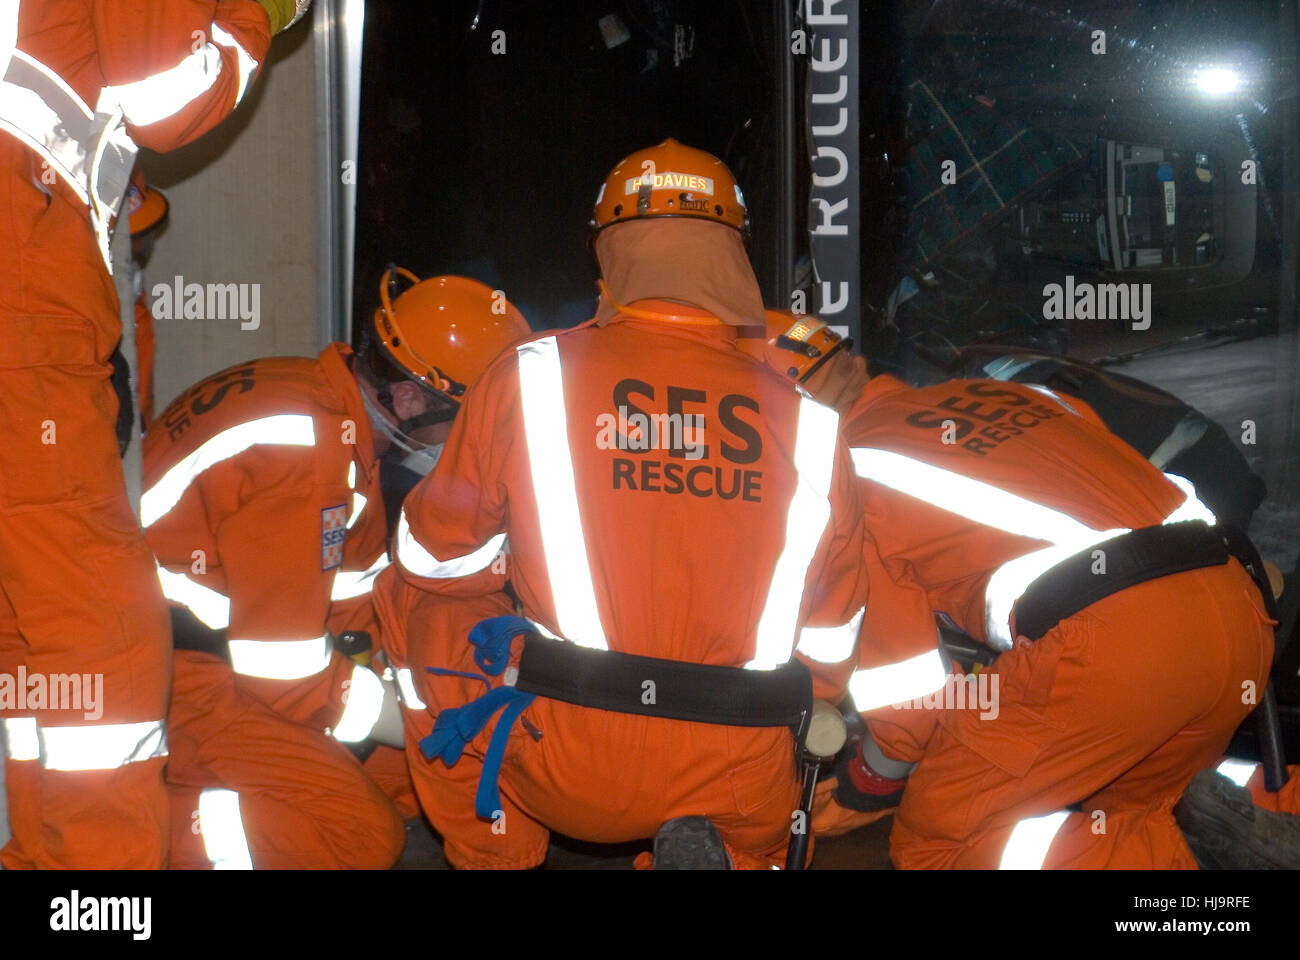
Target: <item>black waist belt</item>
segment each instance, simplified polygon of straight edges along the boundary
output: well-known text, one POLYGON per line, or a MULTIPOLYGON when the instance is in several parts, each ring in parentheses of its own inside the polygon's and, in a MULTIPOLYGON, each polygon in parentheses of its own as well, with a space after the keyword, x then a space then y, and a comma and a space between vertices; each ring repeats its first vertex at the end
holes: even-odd
POLYGON ((518 690, 589 708, 679 720, 745 727, 770 727, 789 726, 799 731, 812 706, 812 676, 803 664, 793 661, 773 670, 753 670, 646 657, 611 651, 595 650, 529 633, 525 638, 516 685, 518 690))
POLYGON ((219 657, 229 663, 231 659, 227 639, 227 629, 214 630, 203 623, 187 608, 171 603, 169 609, 171 620, 174 649, 204 652, 219 657))
POLYGON ((1134 585, 1177 573, 1226 563, 1231 555, 1220 529, 1195 520, 1138 529, 1088 547, 1048 569, 1031 583, 1014 607, 1015 633, 1036 641, 1060 622, 1102 599, 1134 585), (1094 572, 1094 551, 1103 551, 1105 572, 1094 572))

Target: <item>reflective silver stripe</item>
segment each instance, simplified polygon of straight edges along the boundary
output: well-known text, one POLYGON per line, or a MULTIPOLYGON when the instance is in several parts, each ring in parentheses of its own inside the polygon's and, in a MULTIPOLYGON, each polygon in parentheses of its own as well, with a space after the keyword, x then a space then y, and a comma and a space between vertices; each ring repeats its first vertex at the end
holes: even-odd
POLYGON ((352 506, 349 517, 346 524, 346 529, 352 529, 360 518, 368 501, 364 495, 354 491, 352 494, 352 506))
POLYGON ((360 742, 369 735, 380 715, 384 698, 384 687, 379 677, 367 667, 356 663, 353 669, 342 716, 333 731, 333 736, 342 742, 349 743, 360 742))
POLYGON ((984 375, 991 379, 1006 381, 1010 381, 1022 370, 1036 362, 1041 358, 1033 357, 1018 360, 1014 355, 1008 355, 988 362, 983 369, 984 375))
POLYGON ((409 668, 403 667, 396 670, 396 680, 400 695, 399 699, 404 707, 417 710, 426 710, 427 706, 419 696, 414 683, 412 672, 409 668))
POLYGON ((167 756, 164 720, 134 723, 75 726, 38 726, 37 733, 40 744, 42 767, 48 770, 79 771, 114 769, 129 763, 167 756))
POLYGON ((561 365, 556 337, 550 336, 517 346, 521 402, 532 483, 546 566, 557 620, 561 632, 577 644, 600 650, 609 649, 599 614, 579 508, 569 442, 561 365))
POLYGON ((113 274, 113 261, 110 249, 112 218, 117 214, 126 192, 137 149, 123 125, 121 108, 106 94, 102 93, 91 126, 91 135, 94 145, 89 175, 91 191, 90 214, 101 254, 109 274, 113 274))
POLYGON ((236 674, 263 679, 296 680, 315 675, 326 669, 331 661, 331 650, 328 636, 300 640, 232 640, 228 642, 233 670, 236 674))
POLYGON ((412 532, 403 507, 395 535, 396 556, 400 564, 414 575, 427 578, 448 579, 471 575, 488 567, 504 545, 506 538, 504 533, 493 536, 486 543, 469 554, 444 561, 437 559, 421 545, 412 532))
POLYGON ((824 663, 838 663, 847 659, 852 655, 866 607, 855 613, 848 623, 834 627, 804 627, 800 633, 797 651, 810 659, 824 663))
POLYGON ((146 529, 171 510, 198 476, 204 471, 259 444, 313 446, 315 442, 313 418, 309 415, 283 414, 250 421, 231 427, 212 437, 169 469, 141 498, 141 523, 146 529))
POLYGON ((1217 766, 1216 772, 1226 777, 1240 787, 1245 787, 1258 767, 1258 763, 1232 759, 1226 759, 1217 766))
POLYGON ((547 628, 545 625, 538 621, 530 619, 529 620, 542 636, 554 640, 563 640, 564 638, 558 636, 547 628))
POLYGON ((1062 407, 1070 413, 1079 416, 1078 412, 1068 401, 1058 394, 1045 386, 1038 384, 1023 384, 1027 387, 1047 397, 1062 407))
POLYGON ((37 730, 37 722, 34 717, 4 718, 3 723, 7 747, 7 754, 10 759, 17 761, 30 761, 39 759, 40 748, 37 730))
POLYGON ((1008 838, 999 866, 999 870, 1041 870, 1051 845, 1061 827, 1070 815, 1068 811, 1058 811, 1047 815, 1022 820, 1016 824, 1008 838))
POLYGON ((1210 525, 1217 524, 1217 518, 1213 513, 1199 498, 1192 483, 1185 478, 1171 473, 1164 473, 1165 478, 1179 488, 1185 494, 1186 500, 1162 522, 1168 524, 1191 520, 1200 520, 1210 525))
POLYGON ((1208 422, 1196 411, 1190 410, 1175 426, 1148 458, 1152 465, 1161 470, 1174 458, 1197 442, 1205 433, 1209 426, 1208 422))
POLYGON ((375 579, 379 573, 386 569, 390 562, 387 554, 381 554, 371 566, 363 571, 350 571, 336 570, 330 597, 332 602, 346 600, 365 595, 371 592, 375 579))
POLYGON ((839 420, 838 413, 801 393, 793 462, 797 472, 796 486, 787 511, 784 545, 773 571, 763 612, 758 623, 754 658, 744 665, 748 669, 774 669, 789 661, 795 643, 806 578, 814 555, 831 515, 829 493, 833 471, 839 420))
POLYGON ((208 42, 199 50, 188 55, 175 66, 136 81, 104 88, 121 107, 127 120, 138 127, 156 123, 180 112, 212 88, 220 76, 222 68, 222 47, 233 48, 236 54, 238 81, 233 107, 241 101, 248 87, 257 64, 232 35, 215 23, 211 27, 212 42, 208 42))
POLYGON ((850 677, 848 688, 859 713, 894 704, 912 700, 935 692, 946 685, 948 674, 938 648, 902 661, 857 671, 850 677))
POLYGON ((229 627, 230 602, 227 597, 192 580, 184 574, 174 572, 158 566, 158 575, 164 596, 169 600, 187 607, 197 619, 213 630, 220 630, 229 627))
POLYGON ((356 461, 349 461, 347 484, 350 489, 355 490, 356 484, 356 461))
POLYGON ((900 761, 887 757, 870 734, 861 741, 861 749, 863 760, 870 769, 880 776, 890 779, 900 780, 908 777, 918 764, 900 761))
POLYGON ((994 571, 985 589, 985 627, 989 646, 998 651, 1008 651, 1015 645, 1009 620, 1013 607, 1031 583, 1049 569, 1085 547, 1124 533, 1124 528, 1095 534, 1090 543, 1074 542, 1063 545, 1054 545, 1013 558, 994 571))
POLYGON ((90 128, 93 114, 89 107, 55 72, 24 52, 13 50, 0 84, 0 125, 37 152, 76 193, 83 203, 90 203, 89 173, 92 151, 90 128))
POLYGON ((246 92, 259 65, 236 39, 215 22, 212 26, 212 37, 220 46, 233 47, 236 53, 236 57, 239 80, 235 98, 235 106, 241 103, 246 92))
POLYGON ((857 475, 970 520, 1023 537, 1055 543, 1085 540, 1096 531, 1064 514, 978 480, 887 450, 864 447, 851 450, 857 475))
POLYGON ((201 791, 199 799, 199 822, 206 854, 215 870, 251 870, 253 866, 240 811, 238 793, 225 789, 209 788, 201 791))
POLYGON ((36 151, 88 206, 99 249, 110 274, 113 268, 109 245, 111 219, 120 208, 137 149, 123 125, 121 111, 115 98, 104 89, 93 112, 56 72, 31 56, 8 45, 0 54, 4 66, 0 89, 0 125, 36 151))
MULTIPOLYGON (((1062 513, 977 480, 893 452, 872 448, 854 448, 851 452, 858 475, 972 521, 1022 537, 1049 541, 1049 546, 1010 560, 991 575, 985 594, 985 626, 989 645, 998 651, 1010 650, 1014 642, 1009 621, 1012 608, 1024 591, 1040 574, 1072 555, 1103 541, 1130 532, 1129 527, 1097 531, 1062 513)), ((1186 495, 1183 504, 1163 520, 1164 525, 1193 519, 1215 524, 1215 516, 1199 499, 1192 484, 1184 478, 1170 474, 1163 475, 1186 495)))

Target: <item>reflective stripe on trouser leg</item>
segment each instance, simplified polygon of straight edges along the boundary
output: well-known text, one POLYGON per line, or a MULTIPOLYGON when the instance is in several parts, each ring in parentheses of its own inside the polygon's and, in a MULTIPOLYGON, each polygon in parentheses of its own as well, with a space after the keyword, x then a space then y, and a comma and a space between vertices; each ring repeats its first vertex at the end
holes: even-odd
POLYGON ((578 500, 568 433, 562 373, 557 340, 551 335, 516 347, 525 437, 546 567, 559 630, 571 641, 595 649, 608 649, 597 605, 578 500))
POLYGON ((1050 848, 1061 827, 1070 815, 1069 811, 1059 811, 1043 816, 1023 819, 1016 824, 1007 840, 999 866, 999 870, 1040 870, 1045 861, 1050 848))
POLYGON ((135 723, 70 726, 45 726, 37 723, 36 733, 40 749, 40 760, 43 769, 70 772, 116 769, 127 764, 167 756, 165 721, 157 720, 135 723))
POLYGON ((382 681, 370 668, 357 663, 352 670, 343 713, 332 735, 342 742, 350 743, 363 741, 370 733, 381 714, 385 693, 382 681))
POLYGON ((328 667, 332 658, 328 636, 324 636, 302 640, 228 640, 232 666, 235 673, 260 679, 297 680, 316 675, 328 667))
POLYGON ((29 761, 39 759, 40 749, 37 731, 37 722, 34 717, 4 718, 3 724, 6 746, 6 752, 9 759, 17 761, 29 761))
POLYGON ((421 699, 415 686, 411 669, 406 667, 400 667, 395 672, 399 693, 399 700, 405 708, 416 710, 428 710, 427 706, 421 699))
POLYGON ((209 788, 202 791, 199 798, 199 820, 205 851, 215 870, 249 870, 253 867, 241 815, 238 794, 232 790, 209 788))

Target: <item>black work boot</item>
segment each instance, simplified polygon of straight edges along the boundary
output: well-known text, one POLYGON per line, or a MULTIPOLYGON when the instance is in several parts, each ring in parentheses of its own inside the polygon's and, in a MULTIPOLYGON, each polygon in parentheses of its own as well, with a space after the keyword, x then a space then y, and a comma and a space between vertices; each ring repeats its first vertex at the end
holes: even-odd
POLYGON ((1173 809, 1174 816, 1201 869, 1300 869, 1300 816, 1264 810, 1253 803, 1249 790, 1237 786, 1227 778, 1211 770, 1203 770, 1197 773, 1173 809))
POLYGON ((687 816, 675 818, 664 823, 656 834, 653 850, 653 870, 732 870, 732 863, 719 834, 709 818, 704 816, 687 816))

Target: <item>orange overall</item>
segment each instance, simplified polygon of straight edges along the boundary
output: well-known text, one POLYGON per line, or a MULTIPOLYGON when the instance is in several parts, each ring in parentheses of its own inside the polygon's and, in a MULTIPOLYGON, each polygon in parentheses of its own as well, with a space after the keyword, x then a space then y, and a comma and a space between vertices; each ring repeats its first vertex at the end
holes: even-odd
POLYGON ((588 648, 703 664, 770 670, 796 657, 811 667, 816 695, 837 698, 852 668, 866 584, 858 497, 834 412, 795 392, 780 377, 736 350, 730 327, 623 318, 531 338, 498 358, 469 392, 437 468, 407 499, 395 542, 399 570, 385 572, 376 593, 387 642, 396 644, 404 623, 406 648, 392 650, 394 663, 407 670, 407 744, 420 795, 454 866, 529 868, 543 861, 550 830, 597 843, 651 837, 668 818, 709 815, 739 865, 781 864, 797 799, 792 736, 785 728, 743 728, 593 709, 538 697, 510 731, 500 775, 502 807, 491 820, 475 817, 474 794, 493 725, 472 738, 454 766, 421 758, 414 741, 440 711, 463 705, 486 692, 481 680, 427 673, 426 666, 478 674, 465 634, 478 620, 513 610, 500 592, 505 563, 494 561, 509 534, 510 578, 524 615, 551 634, 588 648))
POLYGON ((126 184, 135 144, 164 152, 192 142, 234 110, 271 43, 267 14, 252 0, 165 0, 20 0, 0 12, 0 359, 0 418, 6 426, 0 466, 0 669, 12 676, 18 667, 46 678, 78 674, 102 681, 102 712, 50 708, 4 711, 9 748, 5 775, 15 834, 0 856, 5 867, 149 868, 161 866, 167 854, 167 805, 161 778, 166 746, 163 722, 170 671, 167 618, 150 553, 128 500, 115 440, 116 405, 107 363, 120 335, 118 302, 107 266, 108 232, 126 184))
MULTIPOLYGON (((167 598, 221 638, 231 663, 178 651, 176 686, 169 718, 175 746, 167 770, 167 784, 184 788, 172 801, 186 816, 172 827, 177 842, 192 838, 173 863, 203 862, 209 834, 192 832, 198 786, 237 794, 237 817, 215 813, 207 822, 242 823, 253 866, 389 866, 400 852, 402 831, 396 811, 340 741, 364 740, 377 716, 375 673, 333 649, 331 640, 347 630, 376 630, 371 598, 373 578, 387 563, 387 529, 370 426, 345 345, 332 343, 316 358, 263 358, 217 373, 186 391, 160 414, 145 441, 145 487, 141 514, 167 598), (359 822, 389 841, 363 852, 359 822), (299 811, 293 819, 280 817, 285 802, 299 811), (310 804, 293 799, 315 790, 321 794, 310 804)), ((227 846, 214 840, 207 853, 227 846)))
MULTIPOLYGON (((1124 531, 1207 516, 1188 483, 1170 480, 1106 429, 1083 403, 1014 383, 955 381, 914 390, 887 376, 872 379, 844 422, 862 488, 866 523, 890 576, 901 589, 867 610, 858 671, 849 685, 887 762, 916 763, 895 819, 890 852, 900 867, 1194 867, 1195 862, 1169 811, 1196 771, 1214 764, 1262 689, 1271 662, 1272 634, 1261 595, 1238 561, 1178 573, 1124 588, 1067 617, 1034 643, 1015 634, 1013 604, 1033 577, 1056 562, 1124 531), (939 659, 931 611, 945 615, 974 638, 1010 648, 988 669, 959 688, 939 659)), ((1105 551, 1092 553, 1094 575, 1105 575, 1105 551)))

